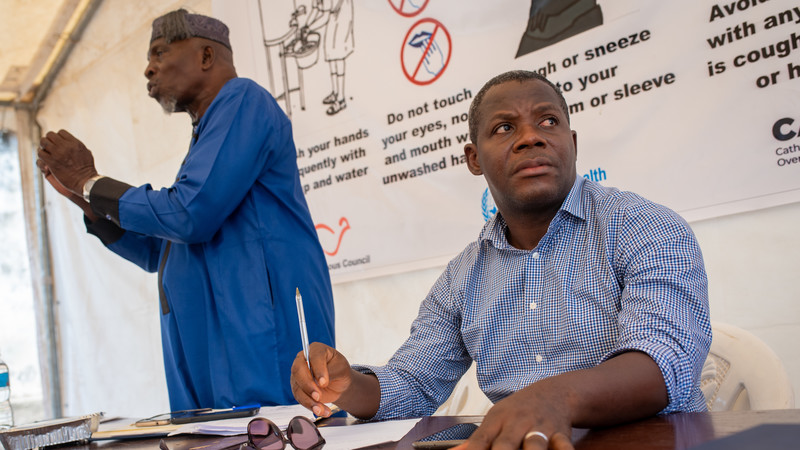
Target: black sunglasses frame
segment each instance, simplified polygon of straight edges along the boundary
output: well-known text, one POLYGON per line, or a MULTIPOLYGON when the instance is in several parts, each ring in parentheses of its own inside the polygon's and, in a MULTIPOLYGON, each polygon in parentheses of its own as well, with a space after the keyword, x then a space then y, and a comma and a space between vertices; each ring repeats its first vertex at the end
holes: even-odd
MULTIPOLYGON (((239 448, 246 446, 259 450, 261 449, 256 443, 251 428, 254 423, 259 422, 265 422, 271 432, 268 434, 279 438, 282 443, 282 449, 286 449, 286 444, 297 450, 318 450, 322 448, 326 442, 319 431, 315 423, 306 417, 302 416, 297 416, 290 420, 285 435, 275 423, 263 417, 256 417, 249 422, 247 428, 248 442, 239 448), (312 427, 317 436, 317 442, 311 446, 307 447, 297 447, 293 441, 292 434, 293 424, 299 421, 304 422, 312 427)), ((262 436, 259 440, 263 440, 262 436)))

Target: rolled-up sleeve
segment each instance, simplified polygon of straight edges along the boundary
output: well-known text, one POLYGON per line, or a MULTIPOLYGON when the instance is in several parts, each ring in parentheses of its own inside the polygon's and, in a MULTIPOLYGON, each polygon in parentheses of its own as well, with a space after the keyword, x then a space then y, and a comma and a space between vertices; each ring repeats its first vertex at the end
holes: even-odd
POLYGON ((680 411, 700 411, 706 409, 702 393, 696 388, 711 341, 707 278, 699 245, 689 226, 676 213, 662 211, 654 215, 626 217, 627 223, 621 236, 620 253, 616 264, 624 284, 620 305, 619 324, 620 335, 615 349, 604 357, 604 361, 626 351, 637 350, 648 354, 658 365, 663 375, 670 403, 661 413, 680 411))

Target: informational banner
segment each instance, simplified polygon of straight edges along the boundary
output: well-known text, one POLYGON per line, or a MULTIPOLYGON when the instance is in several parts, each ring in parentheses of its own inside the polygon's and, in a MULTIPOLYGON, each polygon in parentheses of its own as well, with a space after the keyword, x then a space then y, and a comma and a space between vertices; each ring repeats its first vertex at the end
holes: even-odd
POLYGON ((568 102, 572 127, 578 134, 578 172, 589 179, 637 193, 672 208, 691 221, 799 201, 800 192, 800 7, 795 0, 664 1, 660 0, 240 0, 214 2, 214 13, 230 25, 238 75, 253 78, 273 93, 293 122, 300 175, 334 282, 445 263, 477 237, 483 222, 495 212, 485 181, 468 173, 463 154, 469 105, 481 86, 493 76, 513 68, 538 71, 560 86, 568 102))

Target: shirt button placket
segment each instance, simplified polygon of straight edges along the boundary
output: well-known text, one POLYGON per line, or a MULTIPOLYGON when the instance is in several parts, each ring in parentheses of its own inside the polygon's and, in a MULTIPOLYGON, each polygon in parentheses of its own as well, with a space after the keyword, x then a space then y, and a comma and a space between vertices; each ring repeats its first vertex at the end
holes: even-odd
MULTIPOLYGON (((536 274, 540 274, 536 267, 536 262, 539 258, 541 254, 537 251, 534 251, 529 257, 533 260, 534 269, 529 271, 534 277, 538 278, 536 274)), ((537 306, 536 301, 531 301, 528 306, 529 306, 530 310, 535 310, 537 306)), ((539 291, 538 286, 534 284, 534 288, 530 290, 532 294, 534 294, 539 291)))
MULTIPOLYGON (((542 272, 539 267, 540 252, 535 251, 530 254, 531 270, 528 271, 533 275, 531 279, 534 282, 529 291, 531 294, 528 306, 531 312, 535 311, 538 305, 535 300, 537 297, 537 293, 541 293, 541 283, 540 283, 542 272)), ((534 358, 537 363, 541 363, 543 359, 541 355, 537 353, 534 358)))

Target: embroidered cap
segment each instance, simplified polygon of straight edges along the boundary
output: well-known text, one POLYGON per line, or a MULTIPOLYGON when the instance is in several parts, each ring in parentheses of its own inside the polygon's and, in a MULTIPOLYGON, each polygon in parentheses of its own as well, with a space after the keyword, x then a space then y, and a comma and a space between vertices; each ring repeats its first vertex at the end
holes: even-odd
POLYGON ((217 19, 199 14, 192 14, 184 9, 180 9, 168 13, 155 19, 152 24, 152 33, 150 43, 159 38, 163 38, 169 43, 195 37, 205 38, 219 43, 230 49, 229 30, 227 26, 217 19))

